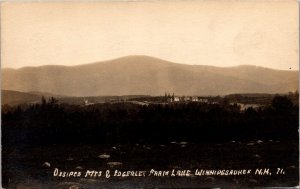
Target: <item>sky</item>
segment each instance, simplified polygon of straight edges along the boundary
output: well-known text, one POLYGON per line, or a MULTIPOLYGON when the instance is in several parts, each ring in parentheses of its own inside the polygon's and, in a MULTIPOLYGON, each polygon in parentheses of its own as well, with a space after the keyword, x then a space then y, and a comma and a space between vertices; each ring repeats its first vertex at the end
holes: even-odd
POLYGON ((108 60, 130 55, 144 55, 156 57, 178 63, 200 65, 211 65, 224 67, 247 64, 286 70, 299 70, 299 63, 298 4, 296 0, 225 0, 221 1, 213 0, 183 1, 175 0, 157 1, 105 2, 33 2, 7 2, 1 4, 1 67, 19 68, 26 66, 57 65, 77 65, 108 60))

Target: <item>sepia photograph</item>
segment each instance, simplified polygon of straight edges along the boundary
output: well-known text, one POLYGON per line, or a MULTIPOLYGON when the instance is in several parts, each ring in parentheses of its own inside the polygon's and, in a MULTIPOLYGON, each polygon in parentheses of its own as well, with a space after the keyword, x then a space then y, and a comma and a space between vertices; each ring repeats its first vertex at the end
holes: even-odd
POLYGON ((295 0, 167 0, 119 0, 113 1, 103 0, 99 1, 9 1, 0 3, 1 37, 1 183, 3 188, 33 189, 129 188, 208 188, 299 187, 299 3, 295 0))

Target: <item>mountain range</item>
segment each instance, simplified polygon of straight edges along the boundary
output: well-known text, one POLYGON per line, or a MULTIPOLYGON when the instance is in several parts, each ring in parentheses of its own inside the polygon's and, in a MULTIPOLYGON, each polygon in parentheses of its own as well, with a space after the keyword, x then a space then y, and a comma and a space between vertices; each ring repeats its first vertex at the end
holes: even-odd
POLYGON ((37 91, 68 96, 134 95, 163 95, 167 92, 179 95, 223 95, 235 93, 283 93, 298 90, 298 71, 291 71, 277 70, 261 67, 246 65, 231 67, 218 67, 202 65, 193 65, 179 64, 156 58, 147 56, 127 56, 117 59, 89 64, 73 66, 63 66, 51 65, 35 67, 25 67, 17 69, 7 68, 2 68, 2 90, 10 90, 24 92, 37 91))

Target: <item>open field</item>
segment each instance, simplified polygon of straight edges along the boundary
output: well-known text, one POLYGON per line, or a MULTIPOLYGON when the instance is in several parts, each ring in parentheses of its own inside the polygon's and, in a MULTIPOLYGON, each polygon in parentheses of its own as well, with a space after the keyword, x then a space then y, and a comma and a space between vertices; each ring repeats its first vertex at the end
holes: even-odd
POLYGON ((155 187, 160 188, 173 186, 181 188, 194 187, 218 187, 233 186, 237 187, 256 186, 294 186, 298 185, 298 141, 262 141, 234 141, 223 143, 205 143, 199 144, 175 141, 171 143, 159 144, 146 144, 140 143, 129 145, 130 144, 100 145, 61 145, 39 146, 27 148, 9 148, 3 152, 3 180, 9 188, 21 187, 19 188, 82 188, 91 188, 95 187, 106 188, 112 188, 119 187, 123 188, 142 187, 155 187), (252 173, 248 175, 230 176, 199 176, 191 175, 186 177, 174 176, 176 177, 167 176, 163 177, 147 176, 151 169, 160 170, 191 170, 192 174, 197 169, 215 169, 251 169, 252 173), (132 171, 147 171, 146 177, 113 177, 107 178, 103 177, 84 177, 87 170, 105 171, 110 170, 112 175, 115 170, 132 171), (80 171, 82 176, 76 178, 70 177, 58 177, 53 176, 56 167, 61 171, 80 171), (273 175, 255 175, 254 170, 268 168, 273 175), (286 174, 276 174, 278 168, 283 168, 286 174), (49 163, 49 167, 45 165, 45 162, 49 163))

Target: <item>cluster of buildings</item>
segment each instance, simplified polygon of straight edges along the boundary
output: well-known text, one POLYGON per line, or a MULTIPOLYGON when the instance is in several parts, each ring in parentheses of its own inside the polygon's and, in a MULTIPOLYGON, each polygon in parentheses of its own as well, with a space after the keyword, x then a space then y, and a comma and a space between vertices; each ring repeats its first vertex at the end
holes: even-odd
POLYGON ((192 96, 167 96, 166 99, 167 102, 200 102, 207 103, 208 101, 208 99, 202 97, 192 96))

